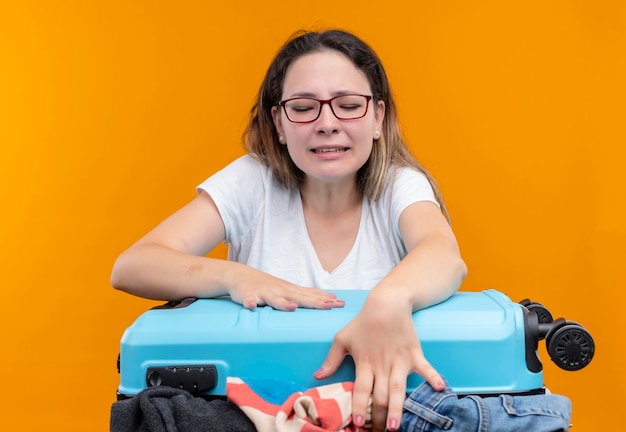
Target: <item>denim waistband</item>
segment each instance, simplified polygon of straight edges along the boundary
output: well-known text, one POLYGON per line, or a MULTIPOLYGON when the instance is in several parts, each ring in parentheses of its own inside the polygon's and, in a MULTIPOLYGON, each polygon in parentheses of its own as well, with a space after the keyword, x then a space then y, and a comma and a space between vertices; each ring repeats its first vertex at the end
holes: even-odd
POLYGON ((445 389, 440 392, 435 390, 426 382, 417 387, 411 395, 404 401, 404 410, 413 414, 435 425, 444 430, 448 430, 452 425, 451 419, 435 412, 436 408, 445 400, 449 398, 457 399, 457 396, 448 385, 444 377, 445 389))

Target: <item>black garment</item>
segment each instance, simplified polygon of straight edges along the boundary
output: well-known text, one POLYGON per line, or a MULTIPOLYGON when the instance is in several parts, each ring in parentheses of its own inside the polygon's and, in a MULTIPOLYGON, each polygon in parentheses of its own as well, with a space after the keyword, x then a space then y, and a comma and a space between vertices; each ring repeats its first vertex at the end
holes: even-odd
POLYGON ((185 390, 166 387, 153 387, 142 391, 132 398, 115 402, 111 408, 110 431, 117 432, 256 432, 255 426, 241 410, 233 403, 219 399, 208 401, 202 398, 195 397, 185 390))

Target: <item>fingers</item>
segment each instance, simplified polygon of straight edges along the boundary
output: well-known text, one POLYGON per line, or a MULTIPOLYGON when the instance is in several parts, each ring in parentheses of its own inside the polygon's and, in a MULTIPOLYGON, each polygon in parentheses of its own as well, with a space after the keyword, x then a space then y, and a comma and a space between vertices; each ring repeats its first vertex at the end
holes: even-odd
POLYGON ((258 305, 256 297, 253 296, 249 296, 244 299, 243 298, 242 304, 245 308, 250 310, 254 310, 257 306, 258 305))
POLYGON ((401 372, 406 368, 396 368, 396 372, 388 373, 374 373, 370 368, 361 368, 357 373, 353 397, 353 422, 359 427, 364 425, 358 421, 367 417, 367 413, 371 402, 371 420, 373 432, 381 432, 386 430, 395 431, 400 427, 402 416, 404 401, 406 397, 406 373, 401 372))
POLYGON ((404 402, 406 397, 406 380, 407 378, 406 373, 396 372, 391 374, 388 386, 388 403, 386 417, 386 426, 388 430, 393 431, 397 430, 399 427, 401 422, 403 411, 404 402))
POLYGON ((266 305, 278 310, 285 311, 293 311, 299 307, 315 309, 326 309, 339 308, 345 305, 344 301, 336 298, 336 294, 315 288, 307 288, 294 285, 275 279, 271 279, 277 283, 270 285, 254 284, 241 288, 231 288, 230 295, 232 300, 243 305, 247 309, 252 310, 259 306, 266 305), (260 286, 264 288, 257 288, 260 286))
POLYGON ((326 292, 306 292, 315 289, 307 288, 301 288, 301 291, 282 296, 261 295, 261 301, 275 309, 283 311, 293 311, 299 307, 313 309, 320 309, 324 310, 342 307, 345 305, 345 301, 336 299, 335 294, 326 292))
POLYGON ((243 299, 241 303, 246 309, 253 310, 258 306, 262 306, 266 304, 278 310, 285 311, 292 311, 298 308, 298 304, 297 303, 284 298, 273 299, 269 304, 265 302, 253 295, 249 295, 243 299))
MULTIPOLYGON (((372 404, 371 408, 372 432, 395 431, 399 429, 402 419, 404 402, 406 398, 406 382, 408 374, 406 367, 397 365, 390 373, 373 373, 368 369, 359 369, 355 383, 353 399, 353 421, 357 427, 363 426, 357 420, 366 417, 370 395, 372 404)), ((425 358, 421 357, 418 368, 420 374, 435 390, 440 391, 445 388, 443 380, 437 371, 427 362, 425 358)))
MULTIPOLYGON (((406 398, 406 382, 409 371, 397 363, 389 375, 376 375, 374 382, 372 416, 373 431, 377 432, 386 430, 393 431, 398 430, 401 424, 403 411, 404 402, 406 398)), ((413 370, 421 376, 437 391, 443 391, 445 387, 442 377, 423 355, 420 350, 413 362, 414 367, 413 370)))
POLYGON ((298 288, 298 289, 285 293, 285 299, 296 303, 298 307, 317 309, 328 309, 342 307, 345 305, 345 301, 337 299, 336 294, 315 288, 298 288))
POLYGON ((374 401, 373 393, 374 387, 374 372, 368 367, 361 367, 357 369, 353 392, 352 403, 353 424, 358 427, 363 427, 366 421, 368 410, 371 404, 371 417, 373 431, 383 431, 386 417, 386 403, 384 395, 378 394, 377 397, 381 399, 374 401))
POLYGON ((335 337, 327 356, 322 365, 313 375, 315 379, 322 380, 327 378, 334 374, 342 363, 347 353, 347 348, 343 342, 339 333, 335 337))
POLYGON ((371 419, 373 432, 396 431, 401 427, 403 408, 407 391, 406 386, 407 376, 414 371, 424 378, 436 391, 444 391, 445 385, 441 376, 437 371, 426 359, 418 343, 410 353, 401 354, 380 358, 373 364, 371 356, 367 361, 358 363, 353 397, 353 423, 359 427, 363 426, 360 420, 365 419, 368 411, 368 405, 371 400, 371 419))
POLYGON ((442 377, 432 365, 426 359, 421 352, 416 357, 414 360, 414 364, 415 366, 413 370, 415 372, 425 379, 431 386, 434 390, 439 391, 443 391, 445 388, 445 384, 442 377))
POLYGON ((270 306, 275 309, 283 311, 293 311, 298 308, 298 304, 295 302, 284 298, 280 298, 282 299, 272 300, 273 301, 266 303, 270 306))

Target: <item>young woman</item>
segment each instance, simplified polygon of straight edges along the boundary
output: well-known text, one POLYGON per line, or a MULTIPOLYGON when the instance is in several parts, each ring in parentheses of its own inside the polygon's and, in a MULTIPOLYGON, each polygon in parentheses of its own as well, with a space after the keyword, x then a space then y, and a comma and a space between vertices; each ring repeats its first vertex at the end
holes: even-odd
POLYGON ((353 402, 353 423, 363 425, 370 396, 373 403, 372 416, 374 431, 399 429, 408 373, 417 372, 436 389, 444 389, 441 377, 425 358, 411 319, 412 312, 445 300, 457 290, 467 271, 448 221, 446 210, 433 179, 411 154, 403 140, 389 83, 381 62, 368 45, 350 33, 334 30, 297 33, 284 45, 270 65, 253 108, 244 139, 248 153, 199 185, 198 196, 125 251, 116 261, 112 275, 113 287, 147 298, 170 300, 227 295, 250 310, 261 304, 288 311, 300 307, 325 309, 342 306, 344 302, 326 290, 355 289, 371 290, 362 311, 337 334, 326 359, 314 376, 320 379, 330 377, 349 353, 357 365, 353 402), (222 241, 229 245, 229 260, 210 259, 204 256, 222 241))

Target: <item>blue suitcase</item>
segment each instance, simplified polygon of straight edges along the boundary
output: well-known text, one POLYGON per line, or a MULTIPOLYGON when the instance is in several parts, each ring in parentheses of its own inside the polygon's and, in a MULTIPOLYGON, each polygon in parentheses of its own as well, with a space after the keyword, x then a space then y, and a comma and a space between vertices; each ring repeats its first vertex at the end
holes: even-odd
MULTIPOLYGON (((226 393, 226 377, 233 376, 249 381, 306 389, 328 383, 354 380, 354 365, 348 356, 335 375, 324 381, 315 380, 312 376, 324 360, 336 332, 351 320, 361 309, 368 291, 337 291, 337 295, 346 302, 345 308, 326 310, 297 309, 293 312, 281 312, 265 306, 250 311, 226 298, 210 299, 189 299, 155 308, 143 313, 125 332, 122 338, 118 366, 120 377, 118 399, 132 397, 144 389, 155 386, 169 386, 182 388, 205 398, 224 397, 226 393)), ((538 342, 545 338, 552 360, 563 369, 577 370, 590 363, 595 348, 590 334, 579 324, 562 319, 554 320, 547 309, 540 304, 526 300, 515 304, 505 295, 495 290, 487 290, 480 292, 458 292, 445 302, 414 313, 413 318, 426 357, 458 394, 528 394, 544 392, 542 364, 537 354, 538 342)), ((407 379, 407 392, 413 391, 424 379, 413 373, 407 379)))

